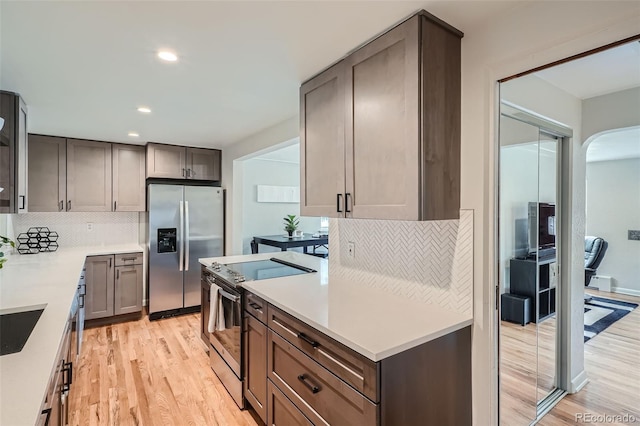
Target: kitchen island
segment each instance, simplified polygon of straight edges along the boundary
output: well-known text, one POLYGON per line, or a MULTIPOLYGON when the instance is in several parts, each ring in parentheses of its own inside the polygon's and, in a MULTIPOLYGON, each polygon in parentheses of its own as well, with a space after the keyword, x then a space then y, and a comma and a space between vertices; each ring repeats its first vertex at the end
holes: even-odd
MULTIPOLYGON (((292 252, 283 252, 201 259, 201 265, 209 266, 214 262, 226 264, 264 260, 273 257, 316 270, 312 273, 244 282, 240 284, 248 295, 262 299, 265 303, 249 302, 245 295, 245 340, 249 347, 245 351, 245 381, 257 382, 251 376, 254 353, 266 353, 267 361, 258 355, 260 365, 264 362, 268 377, 264 384, 266 397, 259 405, 266 407, 268 424, 277 424, 277 417, 299 424, 337 423, 362 424, 421 424, 424 412, 444 424, 470 424, 470 327, 473 317, 434 305, 407 299, 369 286, 365 283, 335 279, 329 273, 328 260, 292 252), (265 351, 251 349, 252 339, 254 347, 264 341, 265 351), (261 306, 259 313, 253 314, 251 306, 261 306)), ((259 388, 248 397, 245 382, 245 398, 254 407, 254 394, 263 393, 259 388)))
POLYGON ((42 253, 31 255, 12 255, 0 271, 0 312, 38 305, 46 305, 42 314, 21 352, 0 356, 0 424, 16 426, 36 424, 41 414, 41 408, 62 340, 86 256, 135 252, 143 251, 139 244, 113 246, 81 247, 70 249, 61 249, 53 253, 42 253))

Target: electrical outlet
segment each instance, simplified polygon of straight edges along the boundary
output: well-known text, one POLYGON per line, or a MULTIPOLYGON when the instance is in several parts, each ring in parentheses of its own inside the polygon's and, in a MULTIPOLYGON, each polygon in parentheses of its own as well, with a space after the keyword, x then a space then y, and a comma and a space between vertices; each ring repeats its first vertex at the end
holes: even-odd
POLYGON ((350 241, 349 243, 348 241, 348 247, 347 249, 348 257, 353 258, 355 258, 355 243, 350 241))
POLYGON ((640 240, 640 230, 628 230, 628 240, 640 240))
POLYGON ((93 225, 95 225, 91 222, 87 222, 86 224, 86 228, 88 232, 92 232, 93 230, 93 225))

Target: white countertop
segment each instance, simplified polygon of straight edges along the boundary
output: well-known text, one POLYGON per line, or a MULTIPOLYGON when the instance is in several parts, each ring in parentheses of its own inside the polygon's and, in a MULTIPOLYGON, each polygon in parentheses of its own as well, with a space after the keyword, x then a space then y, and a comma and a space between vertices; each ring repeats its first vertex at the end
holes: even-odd
POLYGON ((327 260, 289 251, 283 252, 199 259, 201 264, 208 266, 214 261, 226 264, 266 259, 275 257, 315 269, 316 273, 245 282, 243 287, 347 346, 373 361, 378 361, 465 327, 472 324, 472 317, 434 305, 418 302, 367 286, 363 283, 342 281, 329 277, 327 260))
POLYGON ((37 421, 65 327, 86 256, 135 252, 145 252, 140 245, 131 244, 114 246, 80 247, 69 249, 61 249, 56 252, 30 255, 11 255, 0 271, 0 311, 36 305, 46 304, 45 309, 21 352, 0 356, 0 425, 34 425, 37 421))

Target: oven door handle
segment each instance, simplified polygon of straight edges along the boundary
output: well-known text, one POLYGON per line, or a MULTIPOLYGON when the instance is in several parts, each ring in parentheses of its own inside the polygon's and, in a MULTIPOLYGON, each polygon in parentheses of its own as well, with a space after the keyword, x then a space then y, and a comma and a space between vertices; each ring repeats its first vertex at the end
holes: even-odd
POLYGON ((234 302, 237 302, 240 298, 239 296, 235 295, 232 294, 222 289, 219 289, 218 291, 221 296, 226 298, 234 302))

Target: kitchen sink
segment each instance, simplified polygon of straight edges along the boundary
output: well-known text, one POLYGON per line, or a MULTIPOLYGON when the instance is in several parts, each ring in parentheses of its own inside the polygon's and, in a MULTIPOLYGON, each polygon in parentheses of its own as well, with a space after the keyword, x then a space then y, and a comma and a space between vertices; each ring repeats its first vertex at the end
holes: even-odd
POLYGON ((8 309, 0 311, 0 356, 20 352, 23 348, 47 305, 37 305, 12 309, 8 309))

